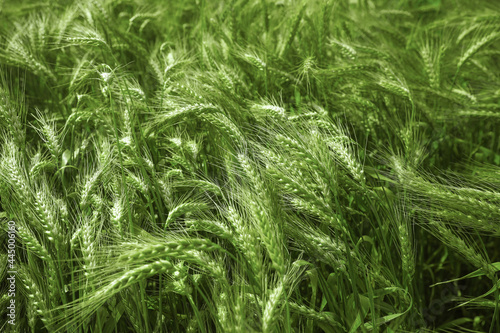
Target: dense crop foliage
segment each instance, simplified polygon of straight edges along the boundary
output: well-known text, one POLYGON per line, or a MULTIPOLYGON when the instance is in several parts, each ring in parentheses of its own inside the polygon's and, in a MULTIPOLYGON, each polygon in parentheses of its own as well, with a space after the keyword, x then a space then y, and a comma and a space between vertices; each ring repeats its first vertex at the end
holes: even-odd
POLYGON ((5 319, 8 312, 8 220, 16 223, 16 323, 0 322, 1 332, 273 332, 495 332, 500 326, 500 56, 500 5, 499 1, 447 0, 309 0, 145 1, 137 0, 13 1, 0 1, 0 143, 1 285, 0 312, 5 319))

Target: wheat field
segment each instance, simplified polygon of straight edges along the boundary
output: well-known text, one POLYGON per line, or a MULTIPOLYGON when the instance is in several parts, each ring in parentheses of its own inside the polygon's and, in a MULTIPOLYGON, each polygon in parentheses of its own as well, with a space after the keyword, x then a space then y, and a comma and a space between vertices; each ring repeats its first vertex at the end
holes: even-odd
POLYGON ((37 333, 284 332, 290 333, 337 332, 500 332, 500 2, 481 0, 230 0, 218 1, 101 0, 5 1, 0 1, 0 292, 1 332, 37 333))

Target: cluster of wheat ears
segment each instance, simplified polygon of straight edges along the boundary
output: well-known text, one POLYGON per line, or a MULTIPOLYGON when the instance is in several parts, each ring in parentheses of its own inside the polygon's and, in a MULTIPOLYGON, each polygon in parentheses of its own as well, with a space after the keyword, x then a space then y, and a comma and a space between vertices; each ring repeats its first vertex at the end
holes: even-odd
POLYGON ((500 5, 499 1, 447 0, 275 0, 178 1, 113 0, 0 1, 0 291, 1 332, 149 333, 170 332, 495 332, 500 326, 500 79, 500 5), (5 320, 11 298, 8 293, 8 234, 13 222, 16 236, 16 324, 5 320))

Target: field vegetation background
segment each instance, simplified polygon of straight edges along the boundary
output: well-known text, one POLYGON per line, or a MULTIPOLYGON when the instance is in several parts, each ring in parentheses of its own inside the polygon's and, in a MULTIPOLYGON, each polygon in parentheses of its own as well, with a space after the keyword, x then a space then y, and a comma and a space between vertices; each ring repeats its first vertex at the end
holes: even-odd
POLYGON ((500 2, 481 0, 227 0, 145 1, 137 0, 11 1, 0 1, 0 154, 1 280, 0 312, 5 319, 10 298, 7 293, 7 221, 16 222, 16 324, 0 323, 1 332, 155 333, 170 332, 498 332, 500 325, 500 64, 500 2))

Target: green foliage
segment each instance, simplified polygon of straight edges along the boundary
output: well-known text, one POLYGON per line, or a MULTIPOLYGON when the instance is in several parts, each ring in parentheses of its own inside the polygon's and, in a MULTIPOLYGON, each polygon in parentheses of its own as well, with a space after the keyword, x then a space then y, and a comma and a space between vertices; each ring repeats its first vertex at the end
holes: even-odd
MULTIPOLYGON (((132 0, 21 2, 0 1, 0 151, 1 285, 6 291, 8 220, 16 223, 17 313, 15 326, 2 323, 1 330, 16 332, 370 332, 460 331, 495 332, 500 326, 499 240, 500 230, 500 6, 494 1, 309 0, 153 1, 132 0)), ((0 313, 5 317, 9 296, 0 297, 0 313)))

